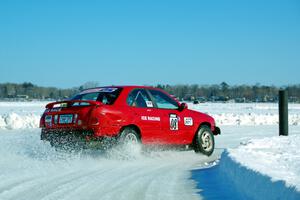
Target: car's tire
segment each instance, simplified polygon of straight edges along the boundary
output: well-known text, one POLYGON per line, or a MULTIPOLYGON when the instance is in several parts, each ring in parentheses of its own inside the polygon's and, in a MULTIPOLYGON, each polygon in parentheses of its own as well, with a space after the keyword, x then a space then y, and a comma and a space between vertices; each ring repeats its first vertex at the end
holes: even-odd
POLYGON ((136 130, 134 128, 128 127, 124 129, 120 134, 118 139, 118 143, 121 145, 134 144, 140 144, 141 142, 140 137, 136 130))
POLYGON ((196 132, 193 144, 194 151, 197 153, 201 153, 208 156, 212 155, 212 154, 214 151, 215 142, 214 141, 214 136, 211 130, 208 126, 204 125, 202 126, 201 126, 197 133, 196 132))

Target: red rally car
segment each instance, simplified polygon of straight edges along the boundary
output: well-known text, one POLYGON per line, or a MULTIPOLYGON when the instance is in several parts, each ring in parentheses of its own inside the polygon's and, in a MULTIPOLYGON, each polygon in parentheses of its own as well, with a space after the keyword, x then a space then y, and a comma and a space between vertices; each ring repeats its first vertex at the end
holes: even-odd
POLYGON ((111 86, 88 89, 81 92, 70 100, 50 103, 46 107, 46 109, 41 118, 40 123, 42 140, 50 141, 50 145, 60 144, 67 139, 68 142, 80 142, 86 144, 93 144, 105 140, 112 140, 124 143, 141 143, 145 145, 188 145, 195 150, 195 152, 204 154, 210 156, 214 150, 214 135, 220 134, 220 129, 216 127, 214 119, 208 115, 188 109, 187 104, 179 102, 163 90, 151 87, 139 86, 111 86))

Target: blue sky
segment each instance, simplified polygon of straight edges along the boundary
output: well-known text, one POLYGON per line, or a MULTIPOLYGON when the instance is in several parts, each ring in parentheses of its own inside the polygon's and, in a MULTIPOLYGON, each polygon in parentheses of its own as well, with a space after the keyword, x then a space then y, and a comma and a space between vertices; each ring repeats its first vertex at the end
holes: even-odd
POLYGON ((101 1, 52 0, 46 1, 0 0, 0 82, 20 82, 29 81, 42 86, 53 86, 65 88, 80 85, 88 81, 97 81, 100 85, 121 84, 155 84, 159 83, 168 84, 218 84, 224 81, 230 84, 253 84, 257 83, 279 85, 296 84, 300 83, 300 1, 296 0, 226 0, 222 1, 212 0, 197 0, 179 1, 175 0, 101 1))

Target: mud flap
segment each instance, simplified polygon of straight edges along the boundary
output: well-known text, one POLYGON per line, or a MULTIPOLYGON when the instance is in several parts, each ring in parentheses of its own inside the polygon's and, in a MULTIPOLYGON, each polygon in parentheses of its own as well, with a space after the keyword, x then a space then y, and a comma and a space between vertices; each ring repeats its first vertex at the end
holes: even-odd
POLYGON ((219 127, 215 127, 214 131, 213 132, 214 135, 220 135, 221 133, 221 131, 219 127))

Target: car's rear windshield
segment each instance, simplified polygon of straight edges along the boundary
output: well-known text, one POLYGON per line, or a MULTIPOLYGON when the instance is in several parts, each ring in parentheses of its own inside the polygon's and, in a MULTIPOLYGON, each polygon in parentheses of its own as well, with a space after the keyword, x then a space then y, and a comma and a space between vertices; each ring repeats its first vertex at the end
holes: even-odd
POLYGON ((106 88, 98 88, 88 89, 83 91, 77 95, 72 98, 72 100, 85 100, 98 101, 104 104, 111 105, 115 102, 119 95, 120 95, 122 88, 110 88, 104 87, 106 88))

